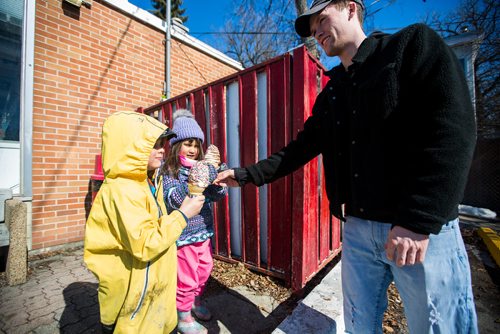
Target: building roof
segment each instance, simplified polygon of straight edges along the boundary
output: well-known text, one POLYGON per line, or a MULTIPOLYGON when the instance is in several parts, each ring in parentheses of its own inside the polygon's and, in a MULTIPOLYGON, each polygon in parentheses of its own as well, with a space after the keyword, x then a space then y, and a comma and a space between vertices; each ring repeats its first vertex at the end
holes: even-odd
MULTIPOLYGON (((220 51, 201 41, 193 37, 188 34, 188 29, 176 22, 171 27, 171 36, 176 39, 202 52, 215 58, 229 66, 241 71, 243 67, 241 63, 229 57, 220 51)), ((162 31, 166 31, 165 21, 147 11, 136 6, 128 2, 128 0, 103 0, 104 2, 137 19, 162 31)))

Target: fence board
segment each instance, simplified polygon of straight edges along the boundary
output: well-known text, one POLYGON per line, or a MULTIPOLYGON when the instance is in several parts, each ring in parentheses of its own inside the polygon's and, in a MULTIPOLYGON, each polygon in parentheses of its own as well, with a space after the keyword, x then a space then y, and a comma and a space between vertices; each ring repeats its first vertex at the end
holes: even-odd
MULTIPOLYGON (((240 138, 241 165, 246 166, 257 162, 258 153, 257 140, 258 136, 257 131, 257 83, 256 72, 253 71, 240 76, 240 92, 239 96, 240 100, 240 138)), ((241 201, 242 211, 242 231, 243 259, 245 262, 259 266, 260 264, 260 225, 258 200, 259 198, 258 188, 252 185, 248 185, 243 188, 241 201)))
POLYGON ((187 104, 186 97, 187 96, 183 95, 177 99, 176 102, 177 109, 185 109, 187 108, 187 104))
POLYGON ((318 174, 320 178, 319 187, 320 191, 319 198, 319 261, 328 257, 331 253, 333 249, 332 234, 331 216, 329 206, 329 202, 326 193, 324 178, 324 174, 323 169, 320 163, 318 167, 319 172, 318 174))
MULTIPOLYGON (((268 221, 269 241, 268 245, 269 267, 273 270, 281 272, 290 272, 290 267, 291 245, 289 240, 291 240, 291 177, 287 176, 276 181, 268 185, 268 221)), ((286 66, 284 57, 283 61, 275 62, 268 65, 269 73, 268 80, 269 92, 273 92, 268 95, 268 120, 268 135, 269 141, 268 148, 268 152, 276 152, 287 144, 290 140, 291 128, 290 103, 287 99, 288 95, 289 84, 288 80, 289 70, 286 66)))
POLYGON ((205 110, 205 98, 203 90, 200 89, 191 94, 193 103, 192 106, 193 113, 205 136, 205 140, 203 144, 203 149, 206 150, 207 146, 207 122, 205 110))
MULTIPOLYGON (((220 83, 213 87, 209 88, 209 94, 210 108, 209 112, 211 125, 210 130, 212 141, 212 143, 218 147, 221 155, 221 161, 227 161, 226 128, 225 87, 223 83, 220 83)), ((230 257, 230 237, 228 200, 227 197, 214 204, 214 227, 216 236, 215 237, 216 242, 215 249, 216 254, 230 257)))

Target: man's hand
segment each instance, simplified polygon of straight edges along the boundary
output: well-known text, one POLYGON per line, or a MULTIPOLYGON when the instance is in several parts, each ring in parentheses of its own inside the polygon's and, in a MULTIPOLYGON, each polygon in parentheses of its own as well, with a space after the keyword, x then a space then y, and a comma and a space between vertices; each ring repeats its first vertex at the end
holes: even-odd
POLYGON ((220 186, 239 187, 239 185, 235 178, 234 170, 233 169, 229 169, 219 173, 216 179, 214 180, 213 184, 219 185, 220 186))
POLYGON ((198 214, 199 214, 205 201, 205 196, 201 195, 190 198, 192 197, 186 196, 181 205, 179 209, 188 219, 193 217, 198 214))
POLYGON ((400 226, 394 226, 389 233, 385 246, 387 258, 391 261, 395 261, 397 266, 413 265, 418 263, 422 263, 424 260, 429 241, 429 235, 420 234, 413 232, 400 226))

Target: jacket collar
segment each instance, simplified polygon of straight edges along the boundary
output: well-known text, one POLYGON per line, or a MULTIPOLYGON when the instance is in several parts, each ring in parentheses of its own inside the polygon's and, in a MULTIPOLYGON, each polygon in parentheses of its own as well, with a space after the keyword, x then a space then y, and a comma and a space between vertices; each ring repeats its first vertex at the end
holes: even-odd
MULTIPOLYGON (((366 38, 361 44, 356 53, 352 59, 353 64, 348 68, 355 68, 367 60, 376 50, 383 37, 388 35, 379 31, 375 31, 366 38)), ((339 75, 343 75, 346 71, 343 65, 339 64, 330 70, 324 73, 329 77, 333 78, 339 75)))

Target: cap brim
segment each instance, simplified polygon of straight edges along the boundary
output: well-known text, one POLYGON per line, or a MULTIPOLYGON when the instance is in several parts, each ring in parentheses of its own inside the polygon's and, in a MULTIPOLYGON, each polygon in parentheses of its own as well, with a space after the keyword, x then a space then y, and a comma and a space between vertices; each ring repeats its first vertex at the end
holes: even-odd
POLYGON ((168 128, 159 136, 159 140, 160 139, 166 138, 168 140, 172 138, 178 137, 177 136, 177 134, 169 128, 168 128))
POLYGON ((320 12, 327 6, 332 2, 330 1, 323 3, 308 10, 298 17, 295 22, 295 29, 298 35, 302 37, 307 37, 311 36, 310 27, 310 17, 315 14, 320 12))

